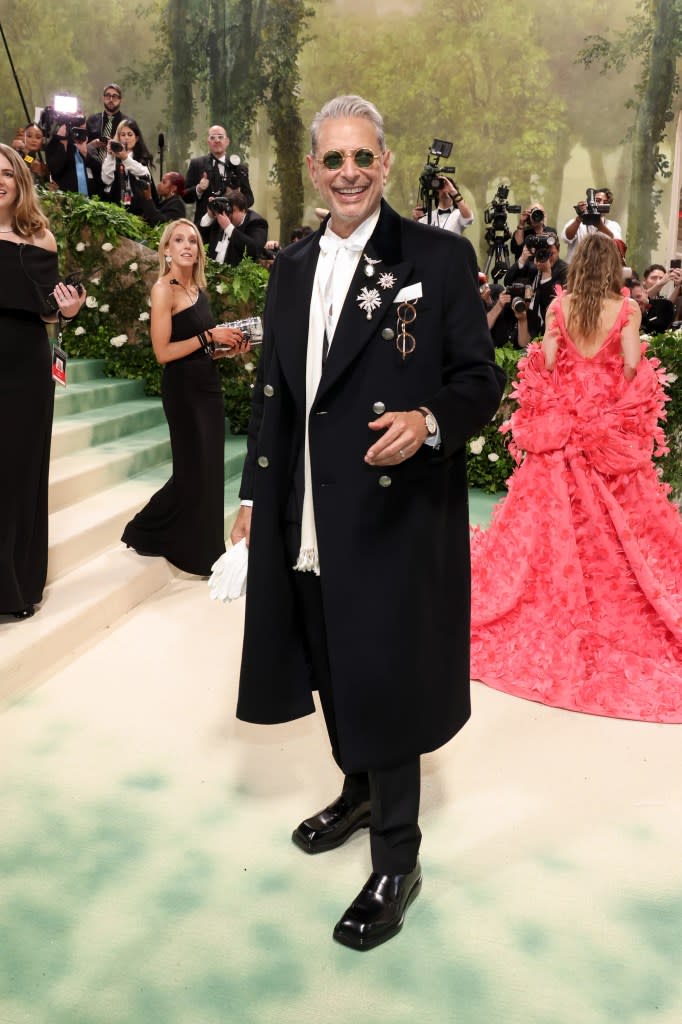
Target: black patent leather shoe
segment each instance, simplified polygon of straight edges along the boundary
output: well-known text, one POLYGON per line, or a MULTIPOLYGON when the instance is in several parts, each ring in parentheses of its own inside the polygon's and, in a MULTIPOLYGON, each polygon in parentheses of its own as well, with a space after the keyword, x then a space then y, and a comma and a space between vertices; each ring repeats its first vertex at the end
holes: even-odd
POLYGON ((418 860, 414 870, 407 874, 385 875, 373 873, 357 897, 333 929, 333 938, 342 944, 360 951, 369 950, 392 938, 402 929, 406 911, 419 893, 422 883, 422 875, 418 860))
POLYGON ((306 853, 313 854, 327 851, 342 846, 358 829, 370 827, 370 800, 355 804, 349 803, 342 794, 339 798, 315 815, 303 821, 294 831, 292 835, 293 842, 306 853))
POLYGON ((35 613, 35 609, 33 605, 29 605, 24 608, 20 610, 13 612, 12 614, 14 618, 19 620, 26 619, 32 617, 35 613))

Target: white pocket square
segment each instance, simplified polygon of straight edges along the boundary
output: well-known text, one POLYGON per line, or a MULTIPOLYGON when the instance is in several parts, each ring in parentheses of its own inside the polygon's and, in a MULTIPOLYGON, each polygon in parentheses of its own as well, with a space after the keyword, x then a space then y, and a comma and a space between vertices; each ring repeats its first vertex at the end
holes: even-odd
POLYGON ((394 298, 393 302, 397 303, 413 301, 422 297, 422 287, 421 282, 417 282, 401 289, 394 298))

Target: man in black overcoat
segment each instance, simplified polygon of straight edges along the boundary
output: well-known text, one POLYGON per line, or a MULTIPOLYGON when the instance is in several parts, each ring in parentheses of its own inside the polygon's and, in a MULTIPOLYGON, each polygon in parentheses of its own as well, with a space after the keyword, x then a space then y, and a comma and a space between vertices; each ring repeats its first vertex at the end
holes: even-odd
POLYGON ((242 505, 231 537, 249 542, 245 632, 237 715, 255 724, 283 722, 314 711, 312 689, 317 687, 334 757, 345 777, 340 797, 296 827, 292 840, 307 854, 321 853, 343 844, 357 829, 369 827, 373 873, 334 929, 334 939, 355 949, 368 950, 395 935, 420 887, 419 756, 446 743, 470 716, 469 673, 470 576, 465 442, 495 414, 503 387, 479 294, 475 253, 466 239, 399 217, 382 199, 391 159, 378 110, 358 96, 332 99, 313 120, 309 173, 331 214, 316 233, 280 253, 271 276, 264 318, 264 335, 241 489, 242 505))

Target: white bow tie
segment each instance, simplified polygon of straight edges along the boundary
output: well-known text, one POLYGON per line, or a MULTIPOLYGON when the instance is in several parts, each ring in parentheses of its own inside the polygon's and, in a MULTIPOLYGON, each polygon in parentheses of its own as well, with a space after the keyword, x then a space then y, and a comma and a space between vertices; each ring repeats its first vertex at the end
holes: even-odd
POLYGON ((320 237, 319 245, 322 253, 327 254, 336 255, 339 250, 344 249, 351 252, 362 252, 366 244, 358 240, 337 238, 338 237, 329 236, 325 234, 320 237))

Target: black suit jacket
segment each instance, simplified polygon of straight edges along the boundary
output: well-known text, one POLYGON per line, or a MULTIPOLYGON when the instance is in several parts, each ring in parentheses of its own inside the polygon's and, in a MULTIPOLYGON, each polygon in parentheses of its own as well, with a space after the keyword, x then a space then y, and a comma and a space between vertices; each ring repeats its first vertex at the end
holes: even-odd
POLYGON ((319 231, 280 253, 271 274, 264 317, 264 338, 254 395, 241 497, 253 499, 242 667, 237 715, 252 722, 284 721, 312 712, 311 677, 297 612, 285 535, 288 501, 308 422, 314 508, 321 572, 320 577, 340 753, 345 772, 396 764, 442 745, 469 717, 469 538, 465 444, 491 419, 501 398, 504 376, 495 365, 493 347, 479 294, 475 252, 467 239, 402 218, 383 202, 380 217, 350 285, 310 413, 306 418, 306 367, 309 315, 319 248, 319 231), (386 468, 367 465, 363 456, 377 436, 368 425, 383 411, 413 410, 423 405, 433 410, 443 438, 439 450, 424 446, 400 464, 386 468), (416 344, 405 359, 395 346, 399 329, 399 293, 409 286, 422 286, 408 329, 416 344))
MULTIPOLYGON (((246 254, 255 260, 261 256, 267 239, 268 231, 268 222, 260 215, 252 210, 248 210, 240 227, 235 227, 230 238, 225 261, 227 265, 236 266, 246 254)), ((215 219, 208 229, 208 254, 210 258, 215 259, 216 247, 223 235, 223 230, 215 219)))
POLYGON ((248 178, 248 165, 242 163, 233 169, 226 158, 226 179, 223 179, 213 157, 208 154, 190 159, 185 177, 185 186, 184 201, 189 204, 195 203, 194 223, 198 226, 207 209, 208 199, 211 194, 223 194, 232 188, 239 188, 246 199, 248 207, 253 206, 254 198, 248 178), (205 172, 209 177, 209 188, 199 195, 196 190, 196 186, 205 172), (230 180, 237 184, 229 184, 230 180))
MULTIPOLYGON (((62 142, 58 137, 53 137, 48 143, 45 150, 46 160, 51 176, 62 191, 79 192, 76 168, 76 147, 70 140, 65 148, 62 142)), ((89 151, 84 159, 89 192, 90 196, 102 194, 101 171, 101 163, 89 151)))
POLYGON ((186 210, 184 202, 177 194, 156 203, 153 198, 147 199, 139 193, 138 200, 140 207, 140 214, 147 223, 154 225, 186 218, 186 210))

